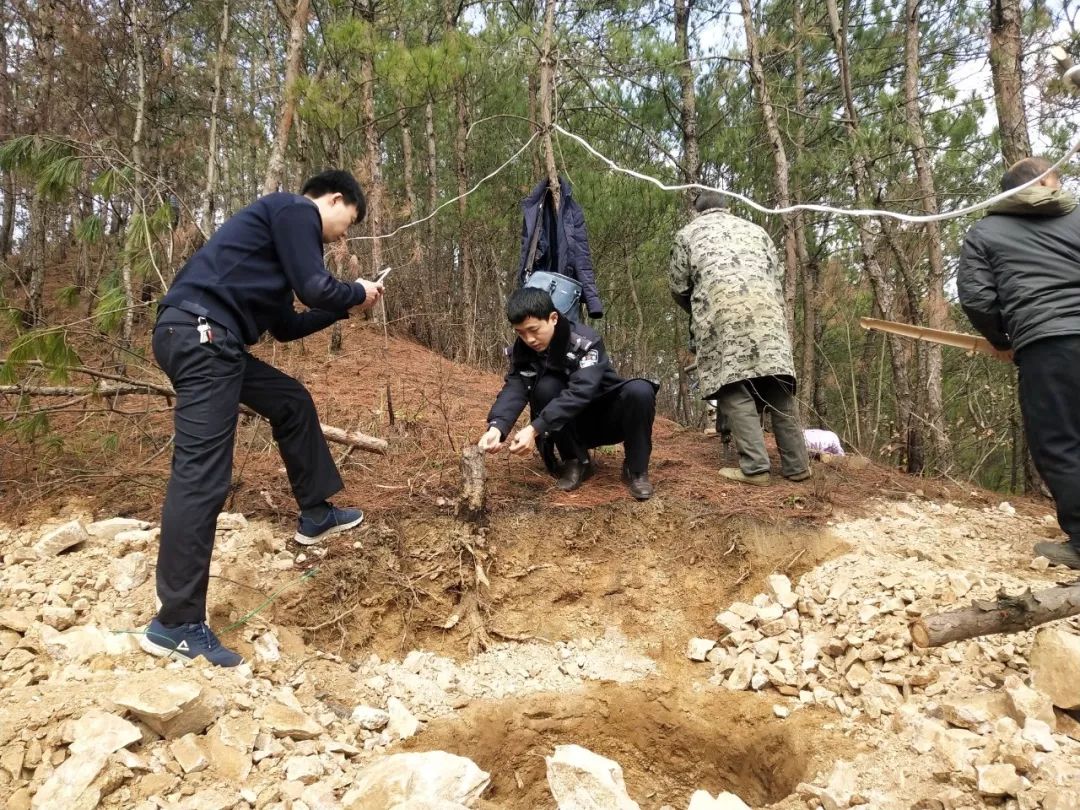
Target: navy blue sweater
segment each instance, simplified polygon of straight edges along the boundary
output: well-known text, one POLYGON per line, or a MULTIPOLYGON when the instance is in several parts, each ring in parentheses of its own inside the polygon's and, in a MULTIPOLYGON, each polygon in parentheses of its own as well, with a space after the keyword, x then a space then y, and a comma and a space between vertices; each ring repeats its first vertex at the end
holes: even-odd
POLYGON ((302 338, 348 316, 348 309, 363 302, 367 294, 360 284, 338 281, 327 270, 323 261, 322 223, 317 205, 303 196, 286 193, 266 195, 230 218, 184 266, 160 303, 214 320, 240 337, 247 344, 254 344, 266 330, 279 341, 302 338), (293 294, 311 310, 301 313, 294 311, 293 294))

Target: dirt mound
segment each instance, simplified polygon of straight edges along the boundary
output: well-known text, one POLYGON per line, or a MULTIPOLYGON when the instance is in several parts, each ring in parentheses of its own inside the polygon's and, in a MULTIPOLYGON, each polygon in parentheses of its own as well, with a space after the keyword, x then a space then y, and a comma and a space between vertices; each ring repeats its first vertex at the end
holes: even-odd
MULTIPOLYGON (((844 547, 819 531, 731 519, 716 507, 656 499, 646 504, 620 503, 586 510, 521 508, 495 514, 486 532, 486 590, 483 607, 488 630, 500 639, 545 641, 601 634, 609 626, 644 642, 649 656, 682 664, 685 639, 711 626, 718 600, 737 599, 753 589, 764 575, 776 570, 795 577, 844 547)), ((285 600, 277 620, 306 629, 310 639, 326 650, 402 655, 415 646, 459 657, 466 650, 464 626, 446 627, 461 597, 461 563, 456 521, 448 516, 389 520, 336 543, 319 563, 319 571, 308 587, 285 600)))
POLYGON ((628 791, 646 810, 667 805, 684 806, 694 790, 732 791, 754 806, 770 804, 793 794, 796 785, 826 763, 826 750, 835 746, 835 736, 821 729, 822 715, 806 712, 793 722, 780 723, 764 699, 733 699, 729 692, 694 692, 684 683, 653 679, 643 684, 597 685, 580 694, 536 694, 509 700, 474 704, 461 713, 434 721, 406 746, 411 750, 443 750, 469 757, 494 776, 487 797, 494 806, 552 810, 556 807, 547 784, 544 758, 559 744, 576 744, 614 760, 622 766, 628 791))

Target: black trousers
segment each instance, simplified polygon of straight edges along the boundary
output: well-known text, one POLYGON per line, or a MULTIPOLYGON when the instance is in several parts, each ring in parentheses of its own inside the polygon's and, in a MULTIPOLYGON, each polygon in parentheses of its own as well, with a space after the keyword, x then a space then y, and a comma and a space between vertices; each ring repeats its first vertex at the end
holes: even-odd
POLYGON ((303 384, 247 353, 240 338, 214 323, 212 343, 200 344, 195 317, 170 307, 160 314, 153 336, 153 351, 158 364, 170 378, 177 394, 174 413, 174 453, 162 515, 160 543, 156 574, 157 592, 162 605, 157 618, 167 625, 205 621, 207 588, 217 520, 231 485, 235 431, 241 402, 269 420, 300 509, 319 504, 344 487, 321 431, 315 405, 303 384))
POLYGON ((1020 349, 1015 357, 1019 370, 1019 393, 1026 435, 1034 464, 1054 497, 1060 526, 1075 547, 1080 551, 1080 334, 1042 339, 1020 349))
MULTIPOLYGON (((639 474, 647 472, 652 448, 652 429, 655 416, 655 388, 646 380, 636 379, 628 381, 592 402, 569 423, 551 436, 564 462, 573 458, 583 461, 588 461, 588 449, 601 446, 623 443, 626 463, 630 473, 639 474)), ((531 414, 534 419, 551 400, 557 397, 566 386, 560 378, 549 376, 541 376, 534 387, 530 399, 531 414)))

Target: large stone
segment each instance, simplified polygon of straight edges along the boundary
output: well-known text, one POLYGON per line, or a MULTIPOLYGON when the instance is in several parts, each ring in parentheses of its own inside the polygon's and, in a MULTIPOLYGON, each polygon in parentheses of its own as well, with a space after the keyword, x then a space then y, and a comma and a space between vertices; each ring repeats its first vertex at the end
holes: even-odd
POLYGON ((1053 732, 1050 725, 1034 718, 1026 718, 1022 733, 1023 739, 1032 744, 1039 751, 1047 753, 1054 752, 1059 748, 1053 737, 1053 732))
POLYGON ((305 785, 313 784, 324 774, 325 769, 318 755, 309 755, 305 756, 294 756, 287 759, 284 763, 285 777, 287 781, 299 782, 305 785))
POLYGON ((561 745, 556 747, 553 755, 546 758, 548 784, 560 810, 640 810, 639 805, 629 797, 626 790, 622 770, 619 764, 576 745, 561 745))
POLYGON ((60 526, 42 535, 32 549, 41 557, 53 557, 88 540, 89 536, 80 521, 76 520, 60 526))
POLYGON ((262 718, 262 724, 277 737, 281 738, 286 737, 296 740, 305 740, 312 739, 323 733, 323 727, 303 712, 280 703, 272 703, 265 708, 262 718))
POLYGON ((1041 806, 1041 810, 1078 810, 1080 807, 1080 799, 1077 798, 1077 791, 1073 788, 1055 788, 1048 791, 1043 798, 1041 806))
POLYGON ((209 764, 209 760, 199 743, 199 739, 193 734, 187 734, 169 744, 169 750, 185 774, 196 773, 206 769, 209 764))
POLYGON ((738 615, 730 611, 723 611, 715 616, 715 621, 729 633, 736 632, 742 630, 746 627, 747 621, 738 615))
POLYGON ((239 803, 238 791, 234 789, 214 788, 207 788, 192 794, 175 805, 167 805, 170 809, 175 806, 176 810, 231 810, 245 805, 239 803))
POLYGON ((110 569, 110 581, 114 589, 121 593, 127 593, 137 588, 148 580, 150 569, 147 554, 139 550, 112 562, 110 569))
POLYGON ((104 750, 88 750, 74 754, 66 759, 50 776, 34 796, 31 806, 37 810, 76 810, 76 808, 94 808, 100 799, 100 793, 95 797, 85 795, 94 793, 92 785, 104 769, 110 754, 104 750))
POLYGON ((244 515, 240 513, 228 513, 222 512, 217 516, 216 531, 233 531, 240 530, 246 527, 248 523, 244 515))
POLYGON ((1023 783, 1012 764, 1000 764, 981 765, 976 767, 977 777, 977 789, 983 796, 996 797, 1016 796, 1023 788, 1023 783))
POLYGON ((0 610, 0 628, 5 628, 20 634, 25 634, 33 622, 33 616, 18 610, 12 609, 0 610))
POLYGON ((206 735, 204 745, 213 769, 235 784, 243 783, 248 777, 253 766, 252 753, 259 729, 258 723, 248 716, 243 715, 238 717, 222 717, 206 735))
POLYGON ((687 656, 690 660, 701 662, 705 661, 709 652, 716 644, 715 640, 700 638, 692 638, 688 643, 687 656))
POLYGON ((353 711, 351 717, 352 722, 357 724, 363 729, 371 731, 377 731, 385 728, 389 721, 389 715, 386 711, 376 708, 359 704, 353 711))
POLYGON ((141 740, 143 734, 135 725, 115 714, 109 713, 96 708, 88 711, 78 720, 69 723, 65 729, 64 740, 71 743, 70 748, 71 753, 79 753, 84 751, 103 750, 107 753, 112 753, 141 740))
POLYGON ((715 799, 707 792, 703 790, 698 790, 691 797, 688 810, 751 810, 750 806, 745 803, 741 798, 731 792, 722 792, 715 799))
POLYGON ((752 651, 747 651, 740 654, 732 671, 725 684, 728 689, 734 691, 741 691, 746 690, 749 686, 753 675, 753 671, 756 657, 752 651))
POLYGON ((200 734, 224 712, 225 702, 222 696, 207 685, 200 685, 189 681, 176 679, 176 673, 160 670, 155 672, 155 677, 134 687, 126 687, 117 692, 111 700, 119 706, 131 712, 157 733, 168 739, 175 739, 191 733, 200 734))
POLYGON ((1076 677, 1080 669, 1080 636, 1054 628, 1043 628, 1036 636, 1029 658, 1029 662, 1033 687, 1049 697, 1054 706, 1065 709, 1080 708, 1080 678, 1076 677))
POLYGON ((1052 701, 1042 691, 1034 689, 1028 686, 1016 675, 1011 675, 1005 679, 1005 694, 1008 701, 1006 713, 1010 716, 1022 727, 1028 718, 1039 720, 1055 728, 1055 720, 1052 701))
POLYGON ((469 808, 474 807, 490 781, 489 775, 478 767, 469 759, 439 751, 416 753, 400 753, 381 758, 359 772, 341 802, 345 810, 384 810, 406 802, 437 801, 457 803, 469 808))
POLYGON ((275 663, 281 660, 280 642, 276 634, 272 631, 268 631, 256 638, 253 644, 253 650, 258 661, 265 663, 275 663))
POLYGON ((133 530, 144 530, 149 528, 151 524, 137 519, 116 517, 104 520, 96 521, 86 526, 86 531, 89 536, 104 541, 111 541, 121 532, 133 530))
POLYGON ((1013 704, 1006 694, 999 692, 987 692, 964 698, 946 698, 941 701, 942 718, 947 722, 957 727, 974 731, 983 725, 994 721, 999 717, 1013 712, 1013 704))
POLYGON ((389 718, 387 729, 392 736, 398 739, 406 739, 416 734, 420 728, 420 722, 398 698, 390 697, 387 703, 387 710, 389 718))
POLYGON ((42 625, 39 628, 41 640, 47 653, 55 659, 62 662, 84 662, 101 655, 118 656, 133 652, 136 648, 135 635, 126 633, 117 633, 104 631, 93 625, 80 625, 61 633, 50 627, 42 625))

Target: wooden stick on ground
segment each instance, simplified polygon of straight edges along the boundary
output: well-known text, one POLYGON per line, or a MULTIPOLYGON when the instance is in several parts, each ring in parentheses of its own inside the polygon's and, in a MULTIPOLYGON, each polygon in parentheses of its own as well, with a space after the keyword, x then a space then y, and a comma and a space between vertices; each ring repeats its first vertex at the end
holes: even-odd
POLYGON ((1044 623, 1080 614, 1080 582, 1033 592, 1029 590, 1015 596, 1000 592, 996 601, 974 601, 970 607, 922 617, 911 624, 910 631, 914 645, 921 648, 942 646, 950 642, 993 634, 1019 632, 1044 623))
MULTIPOLYGON (((147 381, 127 380, 114 382, 108 380, 89 387, 64 386, 0 385, 0 395, 55 397, 78 396, 92 396, 104 398, 133 395, 157 395, 169 398, 176 397, 171 387, 147 381)), ((327 441, 378 454, 386 454, 388 447, 387 441, 356 431, 349 431, 321 423, 320 427, 327 441)), ((241 413, 259 416, 253 411, 241 405, 241 413)), ((83 373, 98 377, 90 370, 79 369, 83 373)))

